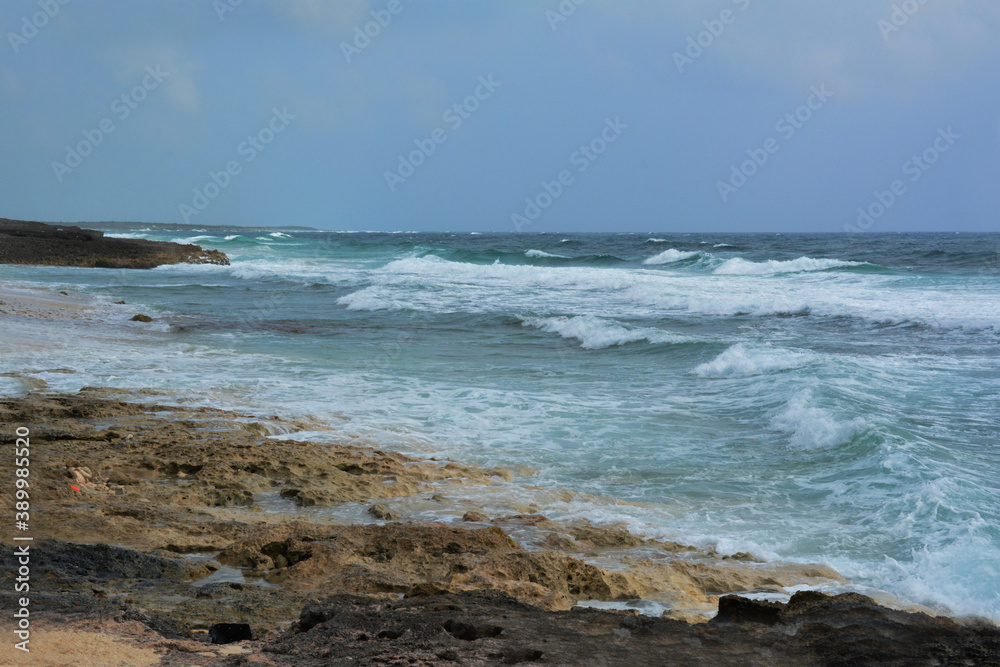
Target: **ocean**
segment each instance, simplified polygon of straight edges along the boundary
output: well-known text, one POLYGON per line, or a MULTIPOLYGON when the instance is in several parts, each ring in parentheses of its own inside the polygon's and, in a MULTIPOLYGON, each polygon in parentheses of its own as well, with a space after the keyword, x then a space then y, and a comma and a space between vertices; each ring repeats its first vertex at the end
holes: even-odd
MULTIPOLYGON (((485 506, 502 506, 511 496, 530 500, 548 517, 624 523, 635 533, 772 559, 829 564, 855 583, 954 614, 1000 615, 1000 234, 841 235, 345 233, 268 230, 155 231, 139 227, 108 235, 194 243, 228 253, 232 266, 180 265, 145 271, 2 266, 0 278, 6 286, 42 286, 91 299, 94 307, 69 322, 14 324, 30 344, 12 346, 1 359, 4 373, 32 370, 52 388, 69 392, 90 385, 159 389, 180 401, 316 420, 394 450, 519 471, 511 486, 466 490, 485 506), (138 312, 154 317, 150 325, 129 321, 138 312)), ((0 376, 0 394, 22 392, 23 380, 0 376)))

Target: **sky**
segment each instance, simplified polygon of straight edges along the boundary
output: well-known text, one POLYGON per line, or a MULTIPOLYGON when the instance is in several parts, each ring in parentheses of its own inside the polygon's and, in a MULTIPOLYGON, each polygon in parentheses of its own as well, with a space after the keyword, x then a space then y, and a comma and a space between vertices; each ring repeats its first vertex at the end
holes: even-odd
POLYGON ((1000 3, 991 0, 206 0, 3 0, 0 14, 0 217, 61 222, 129 221, 207 225, 298 225, 341 230, 572 232, 606 231, 799 232, 1000 231, 1000 3))

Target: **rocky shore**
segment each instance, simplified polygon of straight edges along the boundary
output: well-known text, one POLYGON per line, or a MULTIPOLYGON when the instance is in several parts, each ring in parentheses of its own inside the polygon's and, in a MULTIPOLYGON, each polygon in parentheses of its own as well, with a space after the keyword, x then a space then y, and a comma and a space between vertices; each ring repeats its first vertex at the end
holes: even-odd
POLYGON ((105 238, 103 232, 66 225, 56 225, 0 218, 0 264, 50 265, 124 269, 149 269, 160 265, 183 263, 228 265, 229 261, 225 254, 216 250, 203 250, 200 246, 138 239, 105 238))
MULTIPOLYGON (((155 393, 86 388, 75 394, 54 394, 28 373, 26 396, 0 401, 0 427, 11 442, 16 427, 30 428, 32 524, 32 662, 23 662, 7 641, 0 648, 0 664, 201 665, 485 665, 530 663, 564 665, 1000 665, 1000 629, 989 623, 957 620, 886 608, 861 595, 799 592, 784 604, 746 599, 733 593, 781 593, 794 586, 846 583, 838 573, 824 566, 760 562, 748 553, 728 556, 679 544, 640 538, 617 526, 554 522, 529 505, 506 516, 489 516, 484 508, 447 498, 448 489, 516 484, 509 469, 478 469, 448 461, 414 459, 340 433, 329 426, 177 404, 155 393), (634 600, 656 598, 668 608, 661 618, 579 607, 580 602, 634 600), (404 501, 447 507, 454 519, 429 522, 403 512, 404 501), (212 644, 220 623, 247 624, 253 638, 229 644, 212 644), (275 437, 304 432, 325 432, 324 443, 275 437), (336 519, 334 510, 356 506, 361 520, 336 519)), ((3 551, 0 596, 5 609, 14 609, 12 551, 3 551)), ((15 499, 8 484, 0 495, 3 512, 12 517, 15 499)), ((12 480, 13 457, 0 458, 0 475, 12 480)), ((7 613, 0 626, 9 638, 11 618, 7 613)))

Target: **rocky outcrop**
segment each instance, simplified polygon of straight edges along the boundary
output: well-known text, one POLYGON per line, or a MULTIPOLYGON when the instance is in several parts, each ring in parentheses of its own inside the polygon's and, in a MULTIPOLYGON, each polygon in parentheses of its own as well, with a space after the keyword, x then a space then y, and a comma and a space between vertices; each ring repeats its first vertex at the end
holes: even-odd
MULTIPOLYGON (((914 665, 974 665, 985 667, 1000 665, 1000 630, 993 626, 961 625, 948 619, 889 610, 860 595, 827 596, 820 593, 798 594, 786 605, 775 605, 779 616, 769 624, 720 618, 708 624, 694 625, 625 613, 576 608, 568 612, 546 613, 501 594, 468 593, 398 600, 342 595, 310 602, 303 609, 297 624, 287 634, 267 644, 266 652, 238 659, 237 665, 309 667, 336 664, 496 665, 517 664, 635 666, 639 665, 788 666, 910 667, 914 665)), ((746 610, 765 603, 733 597, 732 604, 746 610)))
POLYGON ((205 250, 196 245, 134 239, 105 238, 102 232, 68 225, 55 225, 35 222, 0 219, 0 264, 17 264, 71 266, 95 268, 136 269, 150 269, 160 265, 184 263, 229 265, 229 261, 225 254, 216 250, 205 250))
MULTIPOLYGON (((448 496, 473 484, 479 492, 511 478, 507 469, 482 470, 447 461, 419 460, 382 450, 318 424, 252 416, 207 408, 157 404, 154 391, 133 393, 88 387, 73 395, 46 393, 40 379, 27 396, 0 400, 0 427, 31 429, 31 500, 45 511, 33 526, 31 595, 40 647, 62 642, 63 652, 50 664, 98 664, 83 650, 109 634, 135 656, 130 664, 195 665, 457 664, 748 665, 1000 665, 1000 629, 884 608, 864 596, 799 592, 786 604, 756 601, 732 594, 749 591, 786 595, 791 586, 847 583, 837 572, 820 565, 760 562, 748 554, 722 556, 713 551, 635 536, 621 527, 558 522, 536 512, 498 515, 448 496), (669 610, 660 618, 578 607, 582 601, 630 601, 655 600, 669 610), (420 499, 438 509, 452 507, 455 521, 429 523, 397 509, 420 499), (309 508, 326 505, 353 506, 362 523, 346 524, 309 508), (272 439, 273 434, 325 430, 333 443, 272 439), (218 645, 221 627, 238 627, 245 638, 246 624, 253 639, 218 645)), ((0 607, 15 608, 13 551, 0 552, 0 607)), ((0 488, 0 509, 14 511, 13 489, 0 488)), ((0 458, 0 476, 12 479, 13 458, 0 458)))

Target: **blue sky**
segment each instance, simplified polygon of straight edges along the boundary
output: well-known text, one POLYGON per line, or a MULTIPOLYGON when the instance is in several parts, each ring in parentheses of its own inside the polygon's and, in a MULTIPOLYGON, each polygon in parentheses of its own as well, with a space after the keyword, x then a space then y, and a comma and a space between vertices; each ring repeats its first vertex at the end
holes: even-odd
POLYGON ((5 0, 0 7, 0 216, 51 221, 121 220, 229 225, 301 225, 344 230, 649 231, 859 231, 1000 230, 1000 5, 992 0, 661 1, 635 0, 5 0))

